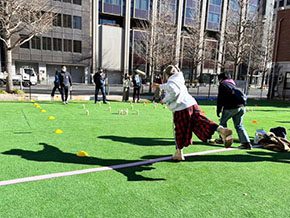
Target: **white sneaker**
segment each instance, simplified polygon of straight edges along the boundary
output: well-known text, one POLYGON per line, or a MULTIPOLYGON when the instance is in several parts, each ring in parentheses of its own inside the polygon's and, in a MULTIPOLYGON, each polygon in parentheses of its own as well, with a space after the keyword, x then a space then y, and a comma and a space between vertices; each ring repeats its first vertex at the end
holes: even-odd
POLYGON ((176 149, 176 151, 174 155, 172 157, 173 160, 182 161, 184 161, 185 160, 182 149, 176 149))
POLYGON ((232 131, 233 130, 231 130, 227 128, 225 128, 221 126, 219 126, 217 130, 221 137, 223 141, 226 148, 232 147, 231 146, 233 142, 232 131))

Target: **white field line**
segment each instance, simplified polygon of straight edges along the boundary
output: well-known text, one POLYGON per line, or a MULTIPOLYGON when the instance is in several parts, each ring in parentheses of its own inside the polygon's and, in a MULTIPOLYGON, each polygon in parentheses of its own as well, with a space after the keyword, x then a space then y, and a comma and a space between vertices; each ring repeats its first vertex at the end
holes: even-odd
MULTIPOLYGON (((0 186, 4 186, 21 183, 36 181, 69 176, 84 174, 98 172, 112 170, 124 168, 133 167, 143 165, 150 164, 163 161, 171 160, 173 156, 167 156, 165 157, 164 157, 135 162, 134 163, 122 164, 104 167, 100 167, 81 170, 70 171, 66 172, 48 174, 44 175, 34 176, 15 179, 3 181, 0 181, 0 186)), ((221 149, 218 149, 191 153, 183 155, 186 157, 205 155, 213 153, 217 153, 229 151, 236 150, 235 148, 225 148, 221 149)))

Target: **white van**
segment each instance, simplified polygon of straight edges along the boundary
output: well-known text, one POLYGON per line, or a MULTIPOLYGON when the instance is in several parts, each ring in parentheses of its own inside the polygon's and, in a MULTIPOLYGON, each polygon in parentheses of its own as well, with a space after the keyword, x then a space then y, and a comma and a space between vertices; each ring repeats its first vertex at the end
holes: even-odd
MULTIPOLYGON (((17 85, 21 82, 24 87, 28 87, 30 85, 36 85, 37 83, 37 76, 33 68, 29 67, 22 67, 20 68, 20 72, 19 74, 15 74, 12 76, 13 84, 17 85)), ((0 86, 2 86, 6 84, 7 73, 5 72, 0 72, 0 86)))

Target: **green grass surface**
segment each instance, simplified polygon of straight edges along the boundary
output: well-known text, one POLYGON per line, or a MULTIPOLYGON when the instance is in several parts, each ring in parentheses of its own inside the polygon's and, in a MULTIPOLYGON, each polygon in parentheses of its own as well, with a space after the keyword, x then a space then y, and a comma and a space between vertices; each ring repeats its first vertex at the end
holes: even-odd
MULTIPOLYGON (((177 163, 169 161, 142 166, 59 178, 0 187, 0 217, 288 217, 290 213, 289 205, 290 199, 289 183, 290 179, 289 153, 277 153, 260 149, 250 151, 240 150, 188 158, 183 162, 177 163)), ((0 130, 1 134, 0 149, 0 181, 32 176, 127 163, 165 156, 172 155, 174 151, 174 142, 172 128, 172 113, 161 105, 154 108, 153 104, 134 104, 133 109, 129 103, 112 103, 108 105, 95 105, 90 102, 73 102, 68 105, 63 105, 58 102, 37 102, 48 112, 42 113, 30 103, 18 103, 0 102, 0 130), (90 157, 78 157, 74 154, 81 150, 88 152, 90 157), (129 115, 118 115, 118 111, 128 108, 129 115), (54 129, 63 129, 63 134, 55 134, 54 129), (48 120, 48 116, 55 116, 56 120, 48 120), (85 113, 89 109, 89 116, 85 113)), ((256 129, 263 128, 268 131, 271 127, 284 126, 289 132, 290 126, 290 105, 284 102, 251 101, 248 107, 249 111, 246 115, 244 123, 251 138, 253 138, 256 129)), ((221 148, 220 146, 207 145, 201 142, 194 136, 194 145, 185 149, 185 153, 221 148)), ((199 102, 202 108, 210 118, 216 121, 214 102, 199 102)), ((240 145, 235 142, 234 147, 240 145)), ((234 126, 229 122, 231 128, 234 126)))

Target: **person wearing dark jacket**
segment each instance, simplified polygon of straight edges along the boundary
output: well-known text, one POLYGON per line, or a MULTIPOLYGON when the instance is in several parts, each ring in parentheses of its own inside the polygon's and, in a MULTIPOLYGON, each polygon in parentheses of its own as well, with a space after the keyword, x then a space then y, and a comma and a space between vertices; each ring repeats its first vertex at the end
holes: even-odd
POLYGON ((53 101, 55 93, 55 92, 57 88, 62 96, 62 91, 60 87, 60 74, 57 70, 55 73, 54 84, 54 86, 51 93, 51 98, 53 101))
POLYGON ((101 90, 103 101, 104 105, 105 104, 107 103, 105 86, 105 82, 106 78, 104 73, 102 69, 99 70, 99 71, 95 73, 93 77, 93 81, 95 85, 95 104, 98 100, 98 96, 99 90, 101 90))
POLYGON ((140 91, 142 84, 142 79, 138 72, 135 72, 134 76, 133 77, 133 102, 136 103, 136 99, 138 103, 140 99, 140 91))
POLYGON ((227 121, 232 118, 233 122, 239 138, 241 144, 239 148, 247 149, 251 149, 252 147, 249 137, 246 130, 243 125, 243 119, 245 112, 245 105, 237 100, 237 96, 234 95, 232 89, 237 87, 234 81, 235 80, 230 79, 230 77, 224 73, 222 73, 218 75, 218 79, 220 83, 219 85, 217 103, 217 116, 220 117, 220 112, 221 114, 220 125, 224 127, 227 127, 227 121))
POLYGON ((62 66, 62 69, 60 73, 60 78, 61 94, 62 101, 64 104, 68 104, 68 92, 70 88, 72 85, 72 81, 71 74, 66 70, 66 66, 62 66))

